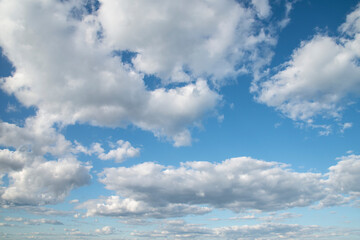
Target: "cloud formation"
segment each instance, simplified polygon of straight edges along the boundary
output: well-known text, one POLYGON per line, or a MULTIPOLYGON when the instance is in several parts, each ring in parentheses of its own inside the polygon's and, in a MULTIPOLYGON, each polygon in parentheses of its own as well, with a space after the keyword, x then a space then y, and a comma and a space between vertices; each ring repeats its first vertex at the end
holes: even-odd
POLYGON ((264 211, 271 211, 299 207, 313 206, 318 202, 321 207, 345 204, 357 198, 360 192, 356 184, 358 177, 359 156, 351 155, 341 159, 335 166, 329 167, 329 174, 320 174, 308 172, 304 173, 294 172, 283 164, 253 159, 248 157, 234 158, 226 160, 220 163, 200 162, 190 162, 182 163, 180 167, 165 166, 149 162, 144 163, 130 167, 108 168, 101 173, 99 181, 103 183, 107 189, 114 191, 119 195, 97 200, 90 200, 82 204, 79 208, 87 208, 88 215, 129 216, 146 217, 169 216, 165 210, 175 207, 181 211, 181 215, 186 215, 192 212, 199 214, 209 212, 212 208, 229 209, 236 212, 252 209, 264 211), (206 211, 188 211, 190 207, 195 208, 200 206, 210 206, 206 211))
MULTIPOLYGON (((3 51, 15 67, 14 75, 2 79, 1 88, 9 94, 13 94, 24 106, 36 106, 38 110, 37 115, 47 119, 52 123, 71 124, 78 122, 101 126, 120 127, 132 124, 144 130, 152 131, 156 136, 168 138, 176 146, 191 145, 191 135, 188 128, 213 111, 221 99, 220 95, 208 86, 206 79, 218 84, 226 78, 237 76, 241 72, 260 67, 258 60, 268 58, 264 62, 269 62, 268 54, 261 54, 277 41, 268 33, 256 18, 257 10, 232 0, 228 0, 219 4, 215 2, 202 1, 183 3, 158 1, 151 3, 144 1, 135 5, 130 1, 121 1, 105 0, 100 2, 100 8, 90 11, 79 1, 60 1, 56 2, 38 1, 1 1, 0 26, 3 31, 0 41, 3 51), (145 80, 146 75, 160 78, 162 83, 150 91, 145 80), (122 59, 124 52, 133 53, 133 57, 126 60, 122 59), (168 83, 184 83, 173 87, 168 83)), ((265 0, 261 5, 259 1, 253 4, 265 16, 269 7, 265 0)))
POLYGON ((256 99, 260 102, 275 108, 288 117, 296 121, 300 120, 312 124, 313 119, 319 116, 332 117, 330 118, 341 119, 341 112, 352 98, 358 98, 360 95, 360 68, 358 63, 360 58, 360 22, 359 18, 360 8, 359 4, 356 9, 348 15, 345 23, 339 27, 340 35, 337 37, 332 37, 322 34, 318 34, 308 41, 303 41, 298 49, 294 50, 290 61, 283 64, 283 68, 267 79, 258 83, 254 83, 253 91, 257 93, 256 99))
POLYGON ((60 159, 57 161, 50 161, 35 163, 28 167, 25 167, 19 171, 13 171, 7 174, 10 180, 11 180, 9 186, 2 188, 1 196, 1 200, 8 204, 23 205, 44 205, 57 203, 63 201, 72 189, 78 187, 88 184, 90 181, 89 166, 85 166, 75 159, 71 158, 67 159, 60 159))
POLYGON ((31 117, 26 120, 24 127, 22 127, 4 122, 0 122, 0 145, 7 147, 0 150, 0 168, 1 180, 5 174, 7 175, 9 182, 0 187, 0 201, 1 205, 31 205, 35 206, 39 205, 54 204, 63 201, 72 189, 91 183, 90 182, 91 177, 89 173, 91 166, 88 164, 84 164, 77 160, 75 156, 71 153, 73 148, 72 143, 65 139, 65 137, 57 132, 46 119, 39 117, 31 117), (48 154, 58 160, 47 160, 46 154, 48 154))
POLYGON ((160 226, 158 230, 148 231, 134 231, 131 235, 137 238, 152 239, 208 239, 212 240, 217 239, 242 239, 246 240, 255 239, 330 239, 336 239, 340 236, 344 236, 344 234, 351 235, 351 230, 347 229, 332 229, 322 227, 315 225, 308 225, 310 226, 295 224, 271 223, 263 223, 252 225, 236 225, 232 226, 211 228, 197 224, 190 224, 180 220, 171 220, 167 221, 164 221, 160 226))

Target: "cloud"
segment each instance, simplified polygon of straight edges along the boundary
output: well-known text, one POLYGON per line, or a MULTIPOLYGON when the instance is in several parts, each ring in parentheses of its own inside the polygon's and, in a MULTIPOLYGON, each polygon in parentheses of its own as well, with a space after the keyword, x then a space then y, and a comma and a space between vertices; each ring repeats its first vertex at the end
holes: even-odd
POLYGON ((175 204, 170 203, 154 206, 144 201, 140 201, 128 198, 123 199, 118 196, 111 196, 106 198, 89 200, 79 205, 78 208, 83 208, 87 209, 87 216, 93 216, 97 215, 102 216, 118 217, 145 218, 164 218, 179 217, 189 215, 199 215, 207 213, 211 211, 212 209, 208 207, 194 206, 187 204, 183 204, 179 203, 175 204))
POLYGON ((345 130, 350 128, 354 125, 350 122, 347 122, 343 124, 340 124, 341 127, 340 132, 343 133, 345 132, 345 130))
POLYGON ((6 147, 0 150, 0 169, 1 177, 8 175, 9 183, 1 187, 0 192, 0 203, 3 205, 31 205, 35 206, 49 204, 54 204, 64 200, 70 191, 75 188, 88 184, 91 177, 89 171, 92 166, 80 163, 72 153, 73 149, 72 143, 59 133, 51 125, 47 119, 37 116, 27 118, 23 127, 4 122, 0 122, 0 145, 6 147), (58 160, 46 160, 50 156, 58 160))
POLYGON ((25 219, 21 217, 16 218, 12 217, 8 217, 4 218, 5 221, 14 222, 20 222, 25 221, 25 219))
POLYGON ((1 149, 0 152, 0 172, 5 172, 13 170, 14 171, 18 170, 23 168, 26 162, 26 156, 20 152, 16 151, 11 151, 8 149, 1 149))
POLYGON ((350 155, 339 158, 339 162, 336 165, 329 168, 328 179, 328 183, 337 191, 343 193, 349 193, 360 194, 360 188, 359 184, 360 178, 359 172, 360 172, 360 155, 350 155))
POLYGON ((296 121, 304 121, 312 124, 313 119, 319 116, 328 117, 337 119, 341 119, 341 113, 349 99, 359 97, 360 91, 360 68, 358 63, 360 56, 359 46, 360 42, 359 13, 360 5, 352 13, 347 16, 347 21, 339 28, 342 34, 340 37, 332 37, 320 34, 315 35, 312 39, 302 42, 299 48, 294 51, 289 61, 283 64, 283 67, 268 79, 255 83, 252 90, 257 94, 256 98, 259 102, 275 108, 288 117, 296 121))
MULTIPOLYGON (((277 42, 258 21, 256 16, 257 10, 234 1, 228 0, 221 3, 201 1, 174 2, 158 1, 151 3, 145 1, 135 4, 131 1, 102 0, 97 11, 90 11, 83 6, 81 1, 66 1, 46 2, 38 0, 34 1, 12 1, 6 0, 0 2, 0 27, 2 31, 0 43, 4 53, 16 68, 13 75, 2 79, 0 86, 6 92, 15 96, 24 106, 36 106, 38 116, 49 121, 51 125, 58 123, 62 126, 77 123, 86 123, 97 126, 122 127, 132 124, 157 136, 172 141, 175 146, 191 145, 191 135, 189 128, 200 122, 205 116, 216 113, 216 108, 221 100, 221 96, 209 86, 207 80, 220 85, 225 79, 232 78, 249 69, 259 69, 271 59, 271 47, 277 42), (160 78, 161 83, 152 89, 148 87, 147 76, 160 78), (124 52, 133 53, 133 58, 127 60, 123 59, 124 52)), ((256 4, 257 8, 268 9, 266 4, 256 4)))
POLYGON ((48 153, 54 156, 62 156, 71 150, 72 145, 70 141, 66 140, 64 136, 57 132, 55 128, 51 127, 51 120, 40 116, 36 116, 27 118, 23 127, 20 127, 16 125, 5 122, 0 122, 0 146, 15 148, 17 152, 2 152, 6 154, 16 162, 23 161, 18 159, 21 157, 23 158, 30 155, 35 156, 41 156, 48 153))
POLYGON ((248 210, 272 211, 298 207, 315 206, 322 207, 346 204, 356 200, 359 196, 357 169, 360 161, 359 156, 351 155, 340 160, 337 165, 330 167, 328 174, 320 174, 308 172, 302 173, 292 171, 284 164, 253 159, 248 157, 232 158, 219 163, 201 162, 190 162, 182 163, 180 167, 164 166, 150 162, 143 163, 130 167, 106 168, 100 175, 100 180, 108 190, 116 191, 117 195, 101 199, 95 199, 87 201, 78 207, 85 208, 88 216, 97 215, 119 217, 166 218, 172 216, 182 216, 190 214, 203 214, 209 212, 212 208, 227 209, 237 212, 248 210))
POLYGON ((25 167, 19 171, 9 172, 8 176, 10 180, 9 186, 3 188, 2 192, 0 192, 0 199, 7 204, 13 205, 39 205, 54 204, 63 201, 70 191, 75 188, 88 184, 90 181, 89 171, 91 167, 82 165, 80 162, 73 158, 64 158, 56 161, 36 162, 29 167, 25 167))
POLYGON ((110 142, 109 145, 112 149, 109 152, 105 153, 105 151, 102 147, 100 143, 93 143, 91 147, 89 149, 85 147, 76 141, 75 140, 75 145, 76 145, 73 150, 76 153, 81 152, 90 155, 97 155, 98 158, 102 160, 108 160, 112 159, 119 163, 122 162, 128 158, 131 158, 136 157, 140 155, 140 148, 136 148, 132 146, 130 142, 122 140, 118 140, 115 144, 110 142))
POLYGON ((97 156, 102 160, 106 160, 113 159, 117 162, 121 162, 125 160, 126 158, 130 158, 138 156, 140 152, 140 150, 141 149, 132 147, 130 143, 127 141, 120 140, 116 142, 118 147, 115 149, 110 150, 108 153, 101 153, 97 156))
POLYGON ((24 224, 29 225, 36 225, 45 224, 58 225, 62 225, 64 224, 56 220, 50 219, 31 219, 26 221, 25 220, 24 224))
POLYGON ((74 204, 79 203, 79 200, 78 199, 74 199, 69 201, 70 204, 74 204))
POLYGON ((6 217, 4 220, 8 222, 21 222, 27 225, 36 225, 45 224, 58 225, 62 225, 64 224, 59 221, 51 219, 44 219, 46 218, 38 219, 26 219, 21 217, 17 218, 10 217, 6 217))
POLYGON ((221 163, 197 162, 185 162, 180 168, 167 167, 149 162, 130 167, 110 168, 104 170, 99 181, 105 184, 107 189, 115 191, 121 196, 144 201, 154 206, 162 204, 207 204, 220 208, 227 208, 236 211, 249 208, 267 211, 277 209, 281 209, 298 206, 306 206, 324 197, 319 184, 320 174, 292 172, 283 165, 273 162, 267 162, 246 157, 225 160, 221 163), (297 186, 302 181, 302 187, 297 186))
POLYGON ((114 228, 110 226, 104 226, 104 227, 100 229, 97 229, 96 228, 95 233, 101 234, 105 234, 106 235, 114 233, 114 228))
POLYGON ((0 222, 0 227, 13 227, 16 225, 12 224, 4 223, 0 222))
POLYGON ((260 18, 264 18, 268 17, 271 13, 271 8, 269 4, 268 0, 252 0, 251 2, 255 7, 255 8, 257 11, 260 18))
POLYGON ((154 74, 166 82, 185 82, 198 77, 211 77, 216 81, 221 81, 225 77, 237 75, 242 66, 253 60, 250 56, 258 45, 275 43, 271 35, 267 35, 264 39, 259 33, 260 25, 256 18, 258 8, 264 16, 271 10, 267 1, 255 1, 256 10, 250 7, 246 7, 241 3, 229 0, 224 1, 220 4, 216 2, 206 1, 188 1, 176 2, 158 1, 151 3, 144 1, 134 4, 130 1, 119 2, 111 0, 104 0, 98 12, 99 17, 104 33, 104 42, 116 49, 126 49, 137 54, 131 61, 136 70, 150 74, 154 74))
MULTIPOLYGON (((46 207, 34 206, 16 206, 16 209, 19 210, 24 210, 31 214, 47 216, 53 215, 54 216, 67 216, 73 214, 73 212, 71 211, 56 210, 51 208, 46 207)), ((11 209, 11 206, 10 207, 11 209)))
POLYGON ((173 220, 169 221, 164 221, 160 226, 158 230, 142 231, 135 231, 130 234, 138 238, 153 239, 214 239, 242 239, 246 240, 255 239, 322 239, 336 239, 341 236, 347 235, 356 236, 358 231, 353 229, 330 228, 326 228, 315 225, 283 224, 277 223, 264 223, 253 225, 230 226, 211 228, 196 224, 189 224, 181 220, 173 220))

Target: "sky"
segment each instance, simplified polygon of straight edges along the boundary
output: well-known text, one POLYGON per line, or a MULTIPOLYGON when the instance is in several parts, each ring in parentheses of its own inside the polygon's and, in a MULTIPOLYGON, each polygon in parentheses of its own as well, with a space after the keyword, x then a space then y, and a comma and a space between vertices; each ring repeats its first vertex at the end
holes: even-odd
POLYGON ((360 239, 360 5, 359 1, 263 0, 203 0, 195 1, 137 0, 0 0, 0 239, 7 239, 207 239, 342 239, 360 239))

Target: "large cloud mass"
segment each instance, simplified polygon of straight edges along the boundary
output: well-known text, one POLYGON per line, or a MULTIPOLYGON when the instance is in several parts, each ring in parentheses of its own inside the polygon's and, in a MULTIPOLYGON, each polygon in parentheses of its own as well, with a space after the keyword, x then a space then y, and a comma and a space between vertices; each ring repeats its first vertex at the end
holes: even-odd
MULTIPOLYGON (((264 211, 280 210, 289 208, 310 206, 318 203, 317 207, 331 206, 348 203, 358 197, 360 192, 356 183, 358 179, 359 156, 351 155, 341 159, 337 165, 330 167, 329 174, 318 174, 309 172, 301 173, 292 171, 285 165, 274 162, 268 162, 247 157, 229 159, 220 163, 200 162, 185 162, 180 167, 164 166, 149 162, 130 167, 108 168, 101 173, 100 182, 104 183, 107 189, 114 191, 119 195, 97 200, 89 200, 79 207, 88 209, 88 215, 99 215, 125 217, 125 216, 150 217, 169 216, 163 211, 174 206, 180 211, 179 215, 188 215, 190 207, 208 206, 213 208, 228 209, 237 212, 252 209, 264 211)), ((200 209, 192 213, 197 214, 208 212, 200 209)))
POLYGON ((36 106, 38 110, 37 114, 45 117, 54 123, 71 124, 77 122, 114 127, 134 124, 142 129, 152 131, 156 136, 169 138, 176 146, 191 145, 191 134, 187 128, 213 110, 221 99, 218 93, 211 89, 205 79, 210 79, 216 84, 226 77, 232 77, 253 67, 249 63, 264 57, 258 47, 265 51, 275 41, 266 32, 257 21, 257 11, 230 0, 219 3, 215 1, 188 1, 184 2, 164 1, 142 2, 103 0, 98 10, 88 2, 92 11, 84 7, 83 1, 4 1, 0 2, 0 27, 2 31, 0 42, 3 51, 13 64, 15 68, 13 75, 2 80, 1 88, 10 94, 14 94, 20 102, 26 106, 36 106), (162 83, 149 88, 143 78, 150 76, 159 77, 162 83), (184 84, 171 86, 166 84, 180 82, 184 84), (126 52, 131 55, 130 59, 125 59, 126 52))

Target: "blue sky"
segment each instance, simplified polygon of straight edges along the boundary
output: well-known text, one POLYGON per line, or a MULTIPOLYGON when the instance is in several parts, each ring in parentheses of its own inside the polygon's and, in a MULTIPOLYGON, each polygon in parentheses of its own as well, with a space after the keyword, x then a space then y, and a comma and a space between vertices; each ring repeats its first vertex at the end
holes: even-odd
POLYGON ((360 119, 360 4, 356 1, 276 1, 258 0, 236 1, 151 1, 77 0, 61 1, 39 0, 0 0, 0 78, 0 238, 7 239, 337 239, 360 239, 360 203, 360 151, 359 147, 360 119))

